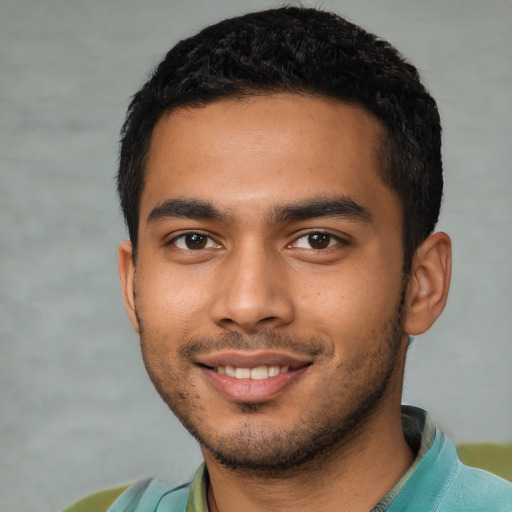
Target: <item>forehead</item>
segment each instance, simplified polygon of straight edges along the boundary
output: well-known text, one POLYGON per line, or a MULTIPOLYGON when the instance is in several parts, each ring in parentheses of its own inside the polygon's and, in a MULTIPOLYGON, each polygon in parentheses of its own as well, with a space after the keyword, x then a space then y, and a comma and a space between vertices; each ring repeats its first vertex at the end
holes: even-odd
POLYGON ((222 100, 200 108, 180 108, 163 116, 154 128, 146 163, 146 172, 141 204, 141 219, 146 219, 151 208, 171 197, 191 197, 219 202, 226 208, 262 208, 314 197, 334 195, 354 196, 363 202, 370 203, 380 200, 394 200, 393 194, 380 177, 378 151, 383 129, 378 121, 361 107, 310 96, 280 94, 274 95, 222 100))

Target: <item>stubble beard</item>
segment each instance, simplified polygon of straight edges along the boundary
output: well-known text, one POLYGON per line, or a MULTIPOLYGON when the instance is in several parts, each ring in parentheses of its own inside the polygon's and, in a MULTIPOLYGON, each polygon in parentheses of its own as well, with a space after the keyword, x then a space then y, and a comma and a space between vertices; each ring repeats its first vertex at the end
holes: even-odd
MULTIPOLYGON (((325 394, 319 401, 323 404, 305 404, 304 413, 295 424, 271 431, 256 420, 270 405, 265 403, 243 403, 235 404, 238 413, 244 415, 246 420, 236 431, 222 436, 203 421, 202 411, 196 400, 198 396, 192 384, 188 382, 187 371, 180 370, 176 363, 172 372, 168 369, 158 372, 153 364, 157 357, 139 319, 142 353, 147 372, 160 396, 185 427, 207 452, 211 453, 219 463, 230 469, 261 477, 280 477, 304 470, 308 465, 323 462, 347 445, 363 431, 370 418, 376 411, 397 369, 403 335, 402 315, 405 292, 404 287, 394 316, 382 325, 377 334, 384 338, 385 342, 366 354, 364 360, 340 363, 337 368, 341 378, 338 386, 325 386, 325 394), (342 397, 342 406, 337 410, 337 401, 342 397)), ((269 332, 258 334, 257 340, 235 333, 214 339, 189 340, 180 351, 179 362, 190 367, 190 354, 196 351, 202 351, 206 346, 216 348, 290 348, 302 353, 306 350, 321 356, 326 347, 321 341, 313 338, 300 339, 269 332)))

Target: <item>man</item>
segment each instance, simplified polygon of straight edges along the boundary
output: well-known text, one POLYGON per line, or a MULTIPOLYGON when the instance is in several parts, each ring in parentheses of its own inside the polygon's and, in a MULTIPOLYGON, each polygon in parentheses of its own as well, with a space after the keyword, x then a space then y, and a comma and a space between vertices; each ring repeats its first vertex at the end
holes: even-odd
POLYGON ((487 473, 466 467, 458 461, 453 443, 442 434, 423 410, 399 406, 409 337, 426 331, 441 314, 447 299, 451 268, 451 241, 445 233, 434 233, 443 190, 439 118, 435 102, 419 81, 418 72, 387 43, 332 14, 310 9, 283 8, 223 21, 174 47, 131 103, 123 129, 118 188, 131 240, 120 244, 119 265, 125 304, 132 324, 140 336, 144 364, 159 394, 200 444, 205 461, 191 483, 177 488, 157 480, 141 482, 128 489, 110 510, 205 511, 218 512, 276 510, 355 511, 512 510, 512 485, 487 473))

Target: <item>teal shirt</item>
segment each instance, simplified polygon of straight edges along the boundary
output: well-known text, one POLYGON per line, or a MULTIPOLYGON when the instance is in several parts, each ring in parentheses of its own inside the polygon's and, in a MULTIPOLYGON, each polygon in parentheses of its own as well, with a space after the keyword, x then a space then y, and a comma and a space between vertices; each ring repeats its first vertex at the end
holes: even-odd
MULTIPOLYGON (((484 471, 466 466, 459 460, 454 443, 439 430, 425 411, 405 405, 402 410, 402 418, 405 437, 409 443, 417 452, 417 456, 412 465, 395 486, 379 502, 370 512, 512 512, 512 483, 484 471)), ((191 483, 174 488, 164 481, 155 478, 138 483, 126 490, 110 508, 108 512, 208 512, 207 497, 208 476, 204 464, 198 470, 191 483)))

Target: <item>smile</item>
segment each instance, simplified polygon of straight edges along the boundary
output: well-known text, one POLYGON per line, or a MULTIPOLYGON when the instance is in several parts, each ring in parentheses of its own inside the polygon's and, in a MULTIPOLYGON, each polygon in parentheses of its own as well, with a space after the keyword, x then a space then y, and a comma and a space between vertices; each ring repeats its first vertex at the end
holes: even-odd
POLYGON ((284 393, 287 388, 303 378, 313 364, 313 358, 308 355, 269 350, 243 351, 226 350, 201 356, 196 361, 196 365, 209 385, 226 400, 233 402, 259 403, 269 401, 284 393))
POLYGON ((270 366, 266 365, 260 365, 254 368, 242 367, 236 367, 228 365, 224 366, 218 366, 214 369, 217 373, 238 379, 244 379, 261 380, 276 377, 289 371, 289 366, 282 366, 274 365, 270 366))

